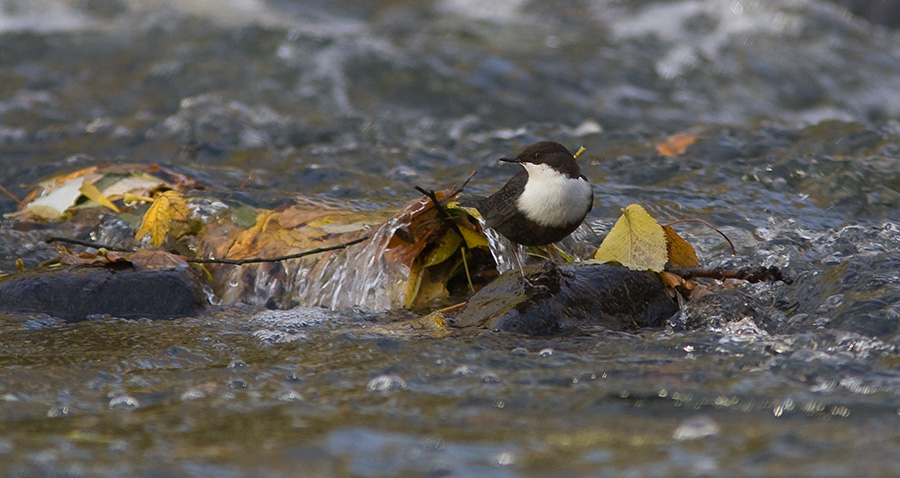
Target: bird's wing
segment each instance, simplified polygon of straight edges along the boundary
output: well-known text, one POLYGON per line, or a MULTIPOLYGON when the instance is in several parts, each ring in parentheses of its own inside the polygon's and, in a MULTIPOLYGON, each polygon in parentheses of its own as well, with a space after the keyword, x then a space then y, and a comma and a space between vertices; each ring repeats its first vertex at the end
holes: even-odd
POLYGON ((517 213, 516 202, 518 198, 521 194, 528 179, 528 173, 523 170, 510 179, 502 188, 492 195, 480 201, 477 208, 483 214, 486 227, 495 227, 511 217, 517 213))

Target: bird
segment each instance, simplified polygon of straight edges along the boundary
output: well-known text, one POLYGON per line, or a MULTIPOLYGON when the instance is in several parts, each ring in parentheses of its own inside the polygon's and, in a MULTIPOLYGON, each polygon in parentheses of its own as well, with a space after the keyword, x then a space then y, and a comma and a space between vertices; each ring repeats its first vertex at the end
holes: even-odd
MULTIPOLYGON (((590 183, 584 175, 571 152, 559 142, 543 141, 528 146, 513 158, 503 157, 499 161, 519 164, 524 168, 511 178, 502 188, 485 198, 474 201, 474 206, 484 219, 484 226, 490 228, 513 243, 524 246, 546 246, 557 242, 568 236, 579 227, 593 206, 593 191, 590 183)), ((528 282, 517 253, 516 258, 523 279, 528 282)))

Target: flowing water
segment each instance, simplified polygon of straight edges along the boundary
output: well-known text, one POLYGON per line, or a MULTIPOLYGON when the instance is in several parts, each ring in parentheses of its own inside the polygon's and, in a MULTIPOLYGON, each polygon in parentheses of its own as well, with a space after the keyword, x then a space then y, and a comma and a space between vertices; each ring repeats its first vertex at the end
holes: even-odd
MULTIPOLYGON (((292 280, 306 302, 328 294, 331 307, 271 310, 249 305, 215 306, 204 316, 162 321, 103 319, 72 324, 42 314, 0 316, 0 476, 892 476, 900 467, 900 32, 855 17, 838 4, 816 0, 503 1, 368 2, 60 0, 0 1, 0 184, 18 197, 46 176, 101 163, 161 163, 209 185, 211 195, 227 203, 274 207, 299 195, 367 212, 395 210, 417 195, 414 185, 437 189, 459 184, 477 168, 468 192, 487 195, 516 171, 495 160, 543 138, 588 148, 578 161, 594 186, 595 207, 568 246, 582 252, 595 247, 626 205, 639 202, 661 221, 698 217, 716 225, 736 244, 735 256, 717 234, 693 223, 678 226, 709 267, 779 266, 794 284, 742 285, 739 290, 761 315, 709 321, 696 330, 648 330, 633 334, 594 330, 559 338, 536 338, 469 330, 434 330, 396 309, 374 312, 393 300, 378 290, 335 292, 374 270, 359 267, 313 291, 292 280), (659 157, 653 145, 679 131, 701 138, 681 157, 659 157)), ((85 234, 71 226, 20 226, 5 220, 0 227, 0 272, 14 272, 19 258, 28 269, 56 255, 43 236, 85 234)), ((107 223, 91 237, 113 237, 122 227, 107 223)), ((15 210, 15 200, 0 194, 0 213, 15 210)))

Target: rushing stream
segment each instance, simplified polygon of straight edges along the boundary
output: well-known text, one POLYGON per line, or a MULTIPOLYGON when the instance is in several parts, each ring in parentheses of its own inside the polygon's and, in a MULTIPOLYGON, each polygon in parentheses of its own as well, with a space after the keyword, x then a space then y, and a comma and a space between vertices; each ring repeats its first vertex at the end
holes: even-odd
MULTIPOLYGON (((593 329, 565 337, 535 338, 477 330, 438 330, 416 327, 408 311, 344 306, 274 310, 247 304, 213 306, 202 316, 160 321, 103 318, 73 324, 41 314, 0 315, 0 476, 357 476, 361 477, 718 476, 894 476, 900 470, 900 32, 855 16, 842 6, 825 0, 471 1, 401 2, 397 1, 177 0, 0 0, 0 185, 19 198, 47 176, 102 163, 160 163, 206 184, 210 195, 235 203, 274 207, 299 195, 366 212, 396 209, 417 195, 414 185, 437 189, 460 183, 477 168, 468 191, 487 195, 516 171, 496 160, 543 138, 588 149, 578 160, 594 187, 595 207, 568 246, 594 248, 626 205, 638 202, 662 222, 698 217, 718 226, 737 246, 736 256, 714 231, 691 223, 678 227, 709 267, 779 266, 794 283, 741 285, 738 290, 762 315, 708 321, 700 328, 671 327, 632 334, 593 329), (653 146, 679 131, 701 137, 683 156, 660 157, 653 146)), ((29 269, 57 255, 46 233, 109 238, 120 232, 113 223, 88 232, 65 225, 22 225, 5 218, 0 225, 0 273, 15 272, 17 258, 29 269)), ((296 291, 306 304, 369 272, 362 267, 316 291, 296 291)), ((15 199, 0 193, 0 213, 15 211, 15 199)))

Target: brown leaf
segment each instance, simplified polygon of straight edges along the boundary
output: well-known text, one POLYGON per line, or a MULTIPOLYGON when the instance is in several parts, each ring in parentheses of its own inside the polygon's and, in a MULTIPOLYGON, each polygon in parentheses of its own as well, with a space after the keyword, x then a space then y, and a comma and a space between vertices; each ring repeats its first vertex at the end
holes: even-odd
POLYGON ((666 287, 675 288, 684 284, 685 280, 680 276, 676 274, 669 272, 664 271, 659 273, 660 278, 666 287))
POLYGON ((184 257, 163 251, 141 249, 131 255, 130 259, 136 269, 151 270, 173 270, 182 268, 188 265, 184 257))
POLYGON ((670 136, 656 145, 656 150, 660 156, 676 156, 684 154, 688 147, 696 143, 700 138, 696 135, 684 133, 677 133, 670 136))
POLYGON ((667 247, 668 261, 672 266, 681 267, 694 267, 699 265, 699 261, 694 248, 689 243, 679 236, 671 226, 667 225, 662 227, 665 233, 667 247))
POLYGON ((104 249, 100 249, 97 253, 82 252, 78 254, 73 253, 72 251, 58 243, 57 248, 60 264, 76 266, 95 265, 101 266, 116 263, 127 263, 128 260, 114 252, 109 252, 104 249))
MULTIPOLYGON (((421 197, 406 204, 395 216, 400 222, 403 233, 399 235, 395 234, 389 241, 385 253, 385 258, 389 261, 409 266, 418 258, 428 245, 439 240, 442 236, 439 231, 446 225, 444 221, 439 220, 438 211, 428 197, 421 197)), ((440 200, 447 197, 447 191, 436 191, 436 197, 440 200)))

